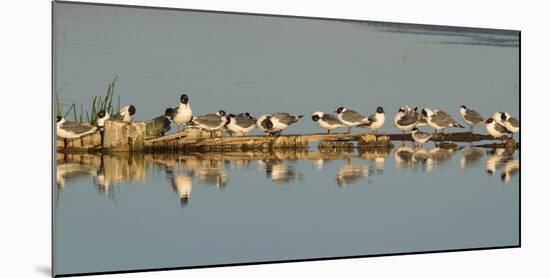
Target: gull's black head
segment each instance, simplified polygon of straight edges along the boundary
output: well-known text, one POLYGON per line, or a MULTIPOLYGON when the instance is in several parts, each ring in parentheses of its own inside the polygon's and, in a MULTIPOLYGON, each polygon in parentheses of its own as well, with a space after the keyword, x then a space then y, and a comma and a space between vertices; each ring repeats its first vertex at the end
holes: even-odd
POLYGON ((500 115, 502 121, 506 121, 507 118, 505 113, 501 113, 501 117, 500 115))
POLYGON ((415 127, 411 130, 413 133, 418 132, 418 128, 415 127))
POLYGON ((413 110, 416 112, 418 108, 419 107, 415 107, 413 110))
POLYGON ((174 109, 172 108, 166 108, 164 115, 167 117, 171 118, 173 117, 174 109))
POLYGON ((344 107, 340 107, 334 112, 339 113, 341 113, 345 108, 344 107))
POLYGON ((461 105, 460 108, 464 109, 468 109, 467 108, 465 105, 461 105))
POLYGON ((490 118, 486 120, 485 123, 488 124, 492 123, 494 121, 493 118, 490 118))
POLYGON ((59 115, 56 117, 56 123, 60 122, 61 121, 63 117, 59 115))
POLYGON ((424 109, 422 109, 421 114, 425 117, 427 117, 427 111, 424 109))
POLYGON ((493 176, 494 175, 494 171, 488 169, 487 172, 488 175, 493 176))
POLYGON ((227 115, 229 116, 227 117, 234 118, 236 117, 236 115, 231 113, 227 115))
POLYGON ((219 110, 218 113, 220 116, 225 116, 228 114, 223 110, 219 110))
POLYGON ((104 110, 102 110, 97 113, 97 118, 100 119, 104 118, 106 115, 106 111, 104 110))
POLYGON ((400 107, 398 111, 398 113, 401 112, 405 112, 405 109, 402 107, 400 107))
POLYGON ((273 128, 273 124, 272 121, 271 121, 269 116, 267 117, 261 122, 261 126, 266 129, 268 129, 268 130, 273 128))
POLYGON ((380 114, 380 113, 384 113, 384 109, 381 107, 377 107, 376 112, 380 114))
POLYGON ((320 119, 319 115, 316 114, 312 116, 312 120, 316 122, 320 119))
POLYGON ((188 94, 182 94, 180 98, 180 102, 183 104, 187 104, 189 99, 187 95, 188 94))
POLYGON ((131 105, 129 107, 129 115, 132 116, 136 113, 136 109, 135 106, 131 105))

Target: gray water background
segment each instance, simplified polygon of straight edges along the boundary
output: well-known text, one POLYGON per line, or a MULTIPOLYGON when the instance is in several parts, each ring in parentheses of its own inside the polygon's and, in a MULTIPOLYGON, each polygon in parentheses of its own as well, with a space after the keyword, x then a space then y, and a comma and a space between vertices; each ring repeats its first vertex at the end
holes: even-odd
MULTIPOLYGON (((314 20, 80 5, 55 3, 55 91, 63 100, 91 105, 92 96, 105 94, 107 83, 118 75, 116 90, 123 104, 132 103, 138 108, 136 120, 146 120, 158 115, 168 106, 176 106, 181 92, 189 93, 195 114, 210 113, 221 108, 231 112, 249 111, 255 115, 279 111, 307 114, 317 111, 332 111, 339 106, 346 106, 369 115, 379 105, 386 108, 388 121, 402 104, 443 108, 459 120, 458 107, 463 103, 487 115, 498 110, 519 114, 519 56, 517 32, 460 29, 374 23, 314 20)), ((254 160, 252 169, 227 169, 228 185, 222 189, 194 179, 190 203, 182 208, 164 173, 147 167, 146 181, 121 182, 113 189, 115 198, 99 194, 91 177, 68 182, 60 194, 55 210, 55 268, 57 273, 87 272, 359 255, 514 245, 518 244, 519 177, 515 176, 504 185, 497 176, 487 176, 484 162, 461 170, 458 155, 430 172, 399 169, 394 156, 386 157, 384 172, 347 187, 337 186, 336 173, 346 162, 372 166, 372 161, 360 159, 332 161, 318 171, 310 161, 288 161, 300 175, 287 184, 274 184, 254 160)), ((289 129, 290 133, 320 132, 320 128, 307 117, 289 129)), ((396 132, 389 120, 383 131, 396 132)))

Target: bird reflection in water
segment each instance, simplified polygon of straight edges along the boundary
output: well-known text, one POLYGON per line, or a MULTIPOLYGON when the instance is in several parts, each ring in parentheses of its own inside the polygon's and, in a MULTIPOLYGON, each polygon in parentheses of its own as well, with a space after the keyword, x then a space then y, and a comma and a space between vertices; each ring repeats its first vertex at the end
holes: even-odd
POLYGON ((194 171, 196 177, 202 182, 210 185, 214 185, 220 188, 224 188, 228 182, 228 178, 224 170, 223 164, 223 160, 217 160, 211 159, 213 160, 204 160, 200 161, 200 167, 194 171))
POLYGON ((472 167, 478 164, 481 160, 484 155, 485 155, 485 151, 479 148, 473 147, 469 147, 465 149, 464 149, 460 162, 460 168, 472 167))
POLYGON ((446 148, 434 147, 428 150, 428 158, 426 162, 426 171, 430 171, 434 169, 434 168, 447 162, 450 160, 455 152, 455 149, 451 148, 446 148))
POLYGON ((188 204, 192 189, 192 178, 190 175, 184 174, 180 174, 173 176, 171 179, 171 183, 172 187, 179 197, 180 199, 180 203, 182 207, 187 205, 188 204))
POLYGON ((428 172, 432 170, 437 166, 446 162, 450 160, 455 152, 455 149, 451 148, 447 149, 436 147, 428 149, 418 148, 414 148, 407 146, 402 146, 394 150, 394 157, 397 170, 398 169, 406 169, 415 170, 419 169, 422 171, 428 172))
POLYGON ((506 183, 510 182, 511 177, 515 176, 519 171, 520 166, 519 164, 519 160, 510 159, 504 164, 503 171, 501 174, 501 180, 506 183))
POLYGON ((337 174, 337 184, 342 187, 351 184, 359 182, 365 178, 369 176, 369 168, 364 165, 355 165, 350 163, 352 162, 348 160, 348 163, 341 166, 337 174))
POLYGON ((58 164, 56 168, 56 182, 59 187, 63 188, 67 182, 74 182, 78 180, 83 178, 97 176, 98 168, 91 165, 82 164, 78 163, 68 163, 66 164, 58 164))
POLYGON ((415 150, 412 147, 404 145, 395 149, 394 152, 395 167, 398 169, 407 169, 412 167, 412 161, 415 150))
POLYGON ((489 158, 486 163, 486 170, 487 174, 491 176, 495 175, 498 170, 502 168, 502 171, 500 175, 501 181, 505 183, 508 183, 512 177, 518 174, 520 169, 519 160, 513 159, 513 157, 515 150, 511 152, 503 148, 497 148, 490 151, 491 156, 489 158))
POLYGON ((503 163, 506 159, 507 155, 506 154, 506 150, 503 148, 497 148, 490 151, 491 156, 490 156, 486 162, 486 171, 488 175, 493 176, 496 172, 496 171, 502 167, 503 163))
POLYGON ((293 166, 286 164, 283 160, 273 159, 269 159, 267 160, 258 160, 258 167, 266 171, 266 177, 270 178, 274 184, 289 184, 301 179, 301 174, 297 173, 293 166))

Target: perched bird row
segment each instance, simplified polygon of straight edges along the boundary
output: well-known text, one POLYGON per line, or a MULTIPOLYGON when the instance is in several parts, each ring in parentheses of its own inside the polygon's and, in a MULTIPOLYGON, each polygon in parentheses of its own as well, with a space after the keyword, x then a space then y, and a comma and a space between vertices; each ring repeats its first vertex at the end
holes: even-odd
MULTIPOLYGON (((146 122, 160 127, 158 134, 163 135, 171 129, 172 124, 177 125, 180 132, 182 126, 189 127, 195 127, 210 132, 212 137, 215 131, 225 131, 231 135, 236 134, 242 136, 247 135, 256 128, 268 135, 280 135, 287 128, 301 119, 305 115, 294 115, 284 112, 277 112, 269 115, 265 114, 256 118, 247 113, 229 114, 223 110, 210 114, 193 116, 188 94, 182 94, 178 107, 166 109, 164 114, 146 122)), ((434 129, 434 133, 441 132, 448 128, 464 128, 447 112, 437 109, 423 108, 419 113, 417 107, 404 106, 399 108, 394 118, 394 125, 404 133, 410 131, 413 138, 419 145, 431 139, 432 134, 420 131, 417 127, 428 126, 434 129)), ((374 114, 367 116, 345 107, 340 107, 335 110, 336 115, 318 111, 313 113, 311 118, 329 133, 333 130, 339 128, 348 128, 348 134, 353 127, 369 128, 374 134, 385 125, 385 110, 378 106, 374 114)), ((508 134, 519 132, 519 121, 506 112, 495 112, 492 117, 486 120, 477 112, 463 105, 458 109, 465 123, 470 127, 472 133, 474 126, 484 124, 488 133, 495 138, 500 138, 508 134)), ((122 108, 118 113, 111 117, 106 111, 102 110, 97 115, 97 127, 66 122, 62 117, 58 117, 57 126, 57 135, 63 138, 77 138, 94 132, 98 129, 102 131, 107 120, 118 120, 131 123, 137 110, 132 104, 122 108)))

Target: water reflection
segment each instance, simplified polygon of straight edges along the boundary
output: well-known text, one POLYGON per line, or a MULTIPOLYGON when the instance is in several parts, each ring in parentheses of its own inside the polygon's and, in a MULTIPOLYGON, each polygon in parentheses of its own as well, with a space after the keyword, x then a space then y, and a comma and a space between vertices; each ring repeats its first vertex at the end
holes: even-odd
POLYGON ((322 152, 303 150, 284 150, 273 152, 198 153, 194 154, 116 154, 112 155, 70 154, 57 156, 56 179, 59 190, 64 190, 67 184, 76 183, 90 179, 100 193, 113 197, 116 192, 112 189, 118 185, 145 184, 148 176, 156 176, 164 178, 183 206, 188 206, 194 186, 208 185, 223 189, 230 183, 231 176, 239 177, 245 172, 267 178, 272 184, 301 184, 309 177, 303 174, 328 171, 329 176, 336 177, 336 185, 341 186, 365 182, 373 182, 372 177, 386 175, 387 159, 395 169, 414 172, 419 171, 424 175, 432 175, 428 172, 444 169, 456 168, 460 171, 476 171, 486 177, 484 172, 491 176, 499 177, 502 182, 510 182, 519 172, 519 160, 515 159, 515 153, 511 153, 502 148, 489 149, 471 146, 450 149, 435 147, 425 149, 401 146, 394 149, 365 149, 334 152, 322 152), (309 172, 308 168, 317 170, 309 172))
POLYGON ((345 186, 350 184, 357 183, 363 179, 369 176, 369 170, 367 166, 359 165, 354 165, 349 162, 341 167, 338 171, 337 178, 337 184, 340 186, 345 186))
POLYGON ((485 150, 479 148, 473 147, 472 148, 471 146, 466 149, 463 150, 463 154, 460 161, 460 167, 463 169, 467 167, 472 167, 477 165, 485 155, 485 150))
POLYGON ((270 178, 274 184, 285 184, 292 183, 301 178, 301 175, 295 170, 294 166, 289 165, 282 160, 275 159, 273 160, 262 160, 258 161, 258 166, 260 169, 264 169, 266 173, 266 177, 270 178))

